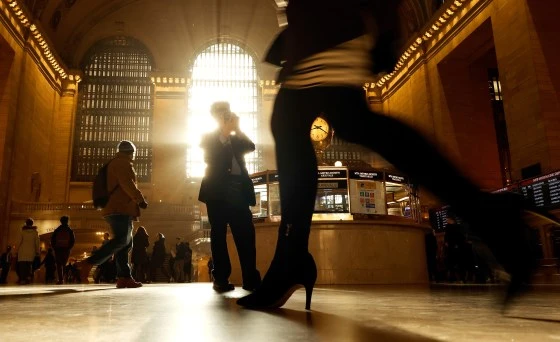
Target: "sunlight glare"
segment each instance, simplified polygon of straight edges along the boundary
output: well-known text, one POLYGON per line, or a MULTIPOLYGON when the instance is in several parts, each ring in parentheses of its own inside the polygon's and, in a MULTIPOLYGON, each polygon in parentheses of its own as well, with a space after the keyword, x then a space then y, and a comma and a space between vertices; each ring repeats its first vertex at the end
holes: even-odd
MULTIPOLYGON (((202 177, 206 166, 203 160, 203 152, 199 145, 203 135, 216 129, 218 125, 210 114, 211 103, 218 101, 229 101, 231 110, 239 116, 241 129, 253 142, 258 143, 256 118, 257 106, 257 80, 256 69, 253 59, 237 46, 230 44, 215 44, 203 51, 196 59, 193 66, 191 84, 189 91, 188 111, 186 135, 187 149, 187 177, 202 177)), ((252 160, 256 158, 254 153, 245 156, 249 168, 253 167, 257 164, 252 160)), ((249 173, 256 171, 249 169, 249 173)))

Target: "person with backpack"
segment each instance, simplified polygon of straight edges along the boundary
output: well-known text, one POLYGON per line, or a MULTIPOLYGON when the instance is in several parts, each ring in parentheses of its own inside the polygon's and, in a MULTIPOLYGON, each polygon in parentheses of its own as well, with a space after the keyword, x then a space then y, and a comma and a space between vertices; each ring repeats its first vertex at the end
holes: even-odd
POLYGON ((61 225, 55 229, 51 237, 51 246, 54 250, 58 280, 56 284, 60 285, 64 283, 64 269, 68 261, 72 249, 75 243, 75 236, 73 231, 69 225, 69 216, 61 216, 60 221, 61 225))
POLYGON ((132 237, 133 227, 133 221, 137 221, 140 214, 140 209, 146 209, 148 205, 142 193, 137 186, 137 177, 133 165, 136 153, 136 146, 130 141, 122 139, 117 146, 118 151, 113 159, 103 166, 94 182, 93 191, 93 197, 94 205, 98 208, 102 208, 102 215, 112 229, 112 239, 101 247, 89 257, 79 263, 80 275, 80 281, 87 284, 90 271, 93 266, 101 264, 110 258, 114 253, 117 272, 117 288, 134 288, 143 286, 140 282, 136 282, 133 278, 128 260, 133 243, 132 237), (106 183, 104 198, 101 202, 97 190, 99 183, 106 183))

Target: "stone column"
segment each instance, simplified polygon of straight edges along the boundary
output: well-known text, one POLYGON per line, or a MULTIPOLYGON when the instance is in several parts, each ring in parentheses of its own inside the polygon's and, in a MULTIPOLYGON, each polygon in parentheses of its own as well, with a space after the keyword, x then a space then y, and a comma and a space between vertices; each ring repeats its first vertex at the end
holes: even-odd
POLYGON ((9 217, 9 186, 10 170, 13 151, 14 138, 13 140, 16 113, 17 99, 19 91, 19 82, 21 74, 21 63, 16 63, 17 58, 15 52, 2 35, 0 37, 0 241, 2 241, 1 250, 4 251, 5 247, 8 243, 15 243, 12 241, 7 241, 9 229, 8 227, 9 217))
POLYGON ((62 91, 57 111, 54 116, 53 132, 52 136, 53 138, 50 149, 53 157, 52 170, 52 189, 50 197, 50 201, 55 202, 64 202, 68 201, 69 186, 71 174, 72 153, 73 147, 73 137, 75 121, 76 108, 78 96, 78 83, 74 79, 72 74, 72 80, 65 80, 62 84, 62 91))
POLYGON ((185 77, 154 75, 153 79, 155 84, 155 97, 152 132, 153 159, 152 186, 153 191, 151 201, 171 203, 183 203, 185 194, 186 164, 187 101, 186 96, 186 81, 185 77))

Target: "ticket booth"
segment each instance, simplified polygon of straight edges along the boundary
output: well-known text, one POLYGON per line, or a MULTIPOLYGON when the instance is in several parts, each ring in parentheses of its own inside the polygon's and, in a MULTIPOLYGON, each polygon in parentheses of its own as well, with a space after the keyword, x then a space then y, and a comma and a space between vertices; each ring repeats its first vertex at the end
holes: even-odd
MULTIPOLYGON (((367 170, 356 170, 343 167, 319 167, 317 190, 313 220, 352 220, 356 217, 365 219, 381 215, 396 216, 413 219, 420 216, 414 214, 418 210, 408 177, 383 171, 367 170)), ((253 216, 256 220, 270 221, 275 222, 281 218, 278 176, 276 171, 270 170, 251 175, 254 184, 257 204, 252 208, 253 216)))

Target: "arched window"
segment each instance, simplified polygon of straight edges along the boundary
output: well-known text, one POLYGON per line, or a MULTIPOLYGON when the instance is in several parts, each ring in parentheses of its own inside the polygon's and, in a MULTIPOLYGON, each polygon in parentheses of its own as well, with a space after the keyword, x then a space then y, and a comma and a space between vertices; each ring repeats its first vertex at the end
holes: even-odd
POLYGON ((149 74, 153 67, 152 57, 148 51, 139 41, 126 37, 114 37, 99 42, 90 49, 82 63, 84 78, 79 87, 79 96, 75 127, 75 134, 73 150, 72 181, 93 181, 100 167, 115 155, 118 142, 122 140, 131 140, 138 146, 134 165, 140 181, 150 181, 152 169, 152 153, 151 138, 153 110, 153 87, 149 74))
POLYGON ((257 71, 254 58, 245 51, 238 45, 232 42, 222 42, 211 45, 198 54, 191 67, 188 96, 187 131, 187 157, 186 174, 188 178, 203 177, 205 167, 202 150, 199 146, 202 135, 216 128, 216 124, 210 114, 210 105, 216 101, 228 101, 232 111, 239 116, 241 129, 257 146, 256 151, 245 156, 249 174, 259 171, 262 165, 261 149, 259 148, 258 125, 258 119, 257 115, 259 104, 257 71))

